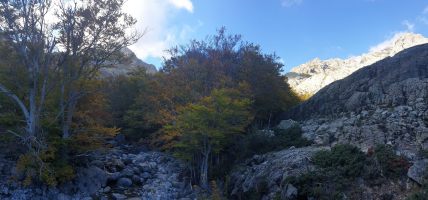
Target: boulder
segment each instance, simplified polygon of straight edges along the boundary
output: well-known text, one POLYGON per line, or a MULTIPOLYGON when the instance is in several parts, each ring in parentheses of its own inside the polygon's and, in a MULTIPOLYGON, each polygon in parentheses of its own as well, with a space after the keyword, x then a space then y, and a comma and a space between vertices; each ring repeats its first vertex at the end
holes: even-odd
POLYGON ((266 186, 268 190, 263 199, 274 199, 277 194, 284 193, 285 196, 293 196, 296 192, 295 186, 288 186, 285 188, 281 185, 286 178, 292 176, 297 176, 312 170, 314 169, 314 167, 310 160, 313 154, 316 152, 327 148, 317 147, 305 147, 303 148, 292 148, 276 152, 269 153, 262 155, 257 155, 245 162, 245 164, 236 167, 231 173, 230 186, 231 195, 238 198, 244 193, 251 191, 257 191, 260 186, 266 186))
POLYGON ((108 177, 106 172, 99 168, 94 166, 91 166, 93 167, 79 169, 77 173, 76 184, 77 188, 81 193, 88 194, 90 195, 95 193, 101 189, 102 188, 106 186, 107 180, 108 177))
POLYGON ((126 196, 122 194, 117 193, 113 193, 112 196, 114 200, 123 200, 127 199, 127 196, 126 196))
POLYGON ((298 189, 292 185, 291 184, 287 184, 287 185, 283 191, 282 191, 281 195, 282 199, 287 200, 295 199, 297 197, 298 193, 298 189))
POLYGON ((285 130, 289 130, 293 128, 299 127, 299 123, 291 119, 287 119, 289 120, 282 120, 277 127, 279 129, 285 130))
POLYGON ((126 188, 132 186, 133 183, 131 179, 127 178, 120 178, 117 182, 117 186, 124 188, 126 188))
POLYGON ((409 169, 407 175, 410 179, 416 182, 421 185, 426 181, 425 179, 428 174, 428 159, 422 159, 424 160, 419 160, 413 163, 413 164, 409 169))

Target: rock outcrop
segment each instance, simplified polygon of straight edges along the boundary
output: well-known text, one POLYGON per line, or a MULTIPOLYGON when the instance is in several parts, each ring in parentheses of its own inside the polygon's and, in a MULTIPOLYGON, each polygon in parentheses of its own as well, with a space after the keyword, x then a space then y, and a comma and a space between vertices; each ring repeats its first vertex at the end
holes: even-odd
POLYGON ((230 185, 231 195, 238 199, 244 198, 241 195, 247 194, 252 195, 256 191, 264 190, 265 195, 260 198, 263 199, 275 199, 276 195, 291 196, 297 192, 297 189, 290 185, 283 186, 282 184, 287 177, 300 175, 314 169, 314 167, 310 160, 313 154, 324 148, 314 147, 306 147, 304 148, 291 148, 289 149, 262 155, 257 155, 250 159, 231 174, 231 181, 230 185))
POLYGON ((398 153, 403 154, 411 159, 416 159, 419 150, 428 150, 428 43, 404 50, 393 57, 387 58, 374 64, 361 69, 344 79, 337 81, 322 89, 310 99, 283 115, 282 119, 294 118, 302 121, 302 128, 306 137, 321 145, 328 145, 338 143, 351 143, 367 150, 376 144, 391 144, 396 148, 398 153))
POLYGON ((77 176, 73 182, 67 183, 54 188, 25 188, 13 182, 9 182, 9 178, 3 175, 0 181, 0 199, 9 200, 22 200, 26 199, 39 200, 48 200, 52 199, 69 200, 79 200, 83 199, 87 200, 98 199, 104 200, 113 199, 148 199, 153 200, 176 199, 195 199, 196 195, 192 191, 188 181, 186 181, 183 175, 184 167, 182 163, 172 157, 162 153, 156 152, 148 152, 130 153, 124 150, 114 149, 109 153, 101 157, 95 157, 87 167, 77 169, 77 176))
POLYGON ((293 68, 287 75, 289 84, 294 91, 301 95, 312 95, 319 91, 319 90, 333 82, 344 78, 361 68, 372 64, 385 58, 390 57, 405 49, 418 45, 428 43, 428 39, 419 34, 407 33, 396 34, 394 38, 380 45, 376 48, 371 49, 370 52, 362 55, 353 57, 346 59, 333 59, 325 60, 315 59, 309 62, 293 68))
POLYGON ((156 73, 157 71, 156 67, 154 65, 146 63, 138 58, 136 57, 135 53, 130 50, 129 48, 122 49, 123 57, 120 62, 116 64, 117 63, 114 64, 110 67, 101 69, 101 75, 104 77, 109 77, 121 75, 126 75, 135 70, 139 68, 141 68, 145 69, 147 73, 152 74, 156 73))

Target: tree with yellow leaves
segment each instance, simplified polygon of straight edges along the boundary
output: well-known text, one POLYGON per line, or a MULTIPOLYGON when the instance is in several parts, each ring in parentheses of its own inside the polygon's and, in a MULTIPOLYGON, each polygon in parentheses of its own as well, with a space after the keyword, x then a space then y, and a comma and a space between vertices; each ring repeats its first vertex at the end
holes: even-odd
POLYGON ((241 134, 252 120, 252 115, 250 110, 251 102, 248 98, 244 98, 242 93, 238 90, 234 89, 214 89, 210 96, 204 97, 199 102, 190 104, 180 109, 176 121, 172 124, 165 127, 165 132, 168 133, 174 132, 175 136, 175 140, 171 141, 172 143, 171 147, 174 154, 188 162, 194 180, 197 180, 202 187, 208 189, 208 175, 210 164, 209 160, 212 156, 221 154, 225 147, 229 144, 231 139, 237 134, 241 134))

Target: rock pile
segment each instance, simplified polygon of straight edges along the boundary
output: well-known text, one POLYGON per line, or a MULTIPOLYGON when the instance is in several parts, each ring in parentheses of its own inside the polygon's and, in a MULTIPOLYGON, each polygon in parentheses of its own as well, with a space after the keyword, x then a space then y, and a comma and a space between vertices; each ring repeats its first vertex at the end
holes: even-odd
POLYGON ((187 200, 196 198, 195 194, 191 190, 189 182, 184 179, 183 172, 184 167, 182 163, 172 157, 159 152, 151 152, 127 153, 123 150, 113 149, 109 154, 99 157, 91 162, 88 167, 78 169, 77 175, 74 181, 54 188, 23 188, 16 184, 7 183, 5 178, 0 181, 0 199, 11 200, 22 200, 26 199, 39 200, 51 199, 66 200, 72 200, 83 199, 87 200, 96 199, 106 200, 111 199, 115 200, 138 199, 163 200, 166 199, 178 199, 187 200))
POLYGON ((262 192, 266 194, 261 198, 264 200, 275 199, 277 195, 280 195, 286 199, 295 194, 298 191, 291 185, 282 185, 283 182, 287 177, 300 175, 314 169, 314 165, 309 161, 314 153, 325 148, 314 147, 296 148, 291 148, 289 149, 261 155, 256 155, 234 171, 231 175, 231 181, 230 186, 231 195, 238 199, 242 198, 241 194, 249 193, 253 191, 259 191, 263 188, 267 190, 267 191, 262 192))

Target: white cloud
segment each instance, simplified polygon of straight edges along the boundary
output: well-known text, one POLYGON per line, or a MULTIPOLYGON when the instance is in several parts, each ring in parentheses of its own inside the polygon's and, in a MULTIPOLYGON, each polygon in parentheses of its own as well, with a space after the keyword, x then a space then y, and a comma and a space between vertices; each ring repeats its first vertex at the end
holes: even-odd
POLYGON ((398 40, 397 39, 407 34, 409 34, 409 32, 395 32, 393 36, 386 40, 374 46, 370 47, 369 51, 370 53, 375 52, 377 52, 393 45, 394 42, 398 40))
POLYGON ((189 0, 169 0, 170 4, 171 3, 178 8, 183 8, 190 12, 193 12, 193 3, 189 0))
POLYGON ((402 22, 402 26, 403 25, 405 26, 407 31, 410 32, 414 32, 415 24, 410 22, 411 21, 405 20, 402 22))
POLYGON ((284 7, 290 7, 299 5, 304 1, 302 0, 282 0, 281 5, 284 7))
MULTIPOLYGON (((135 44, 129 48, 134 51, 139 58, 144 60, 151 57, 157 58, 168 57, 166 50, 177 44, 177 42, 182 42, 183 40, 187 40, 190 34, 195 31, 195 27, 188 25, 178 25, 171 22, 173 18, 177 15, 179 10, 184 10, 190 13, 193 12, 193 3, 189 0, 128 0, 124 7, 124 11, 135 17, 138 21, 136 26, 137 30, 141 32, 145 31, 145 35, 135 44)), ((194 26, 198 27, 202 23, 199 23, 194 26)))

